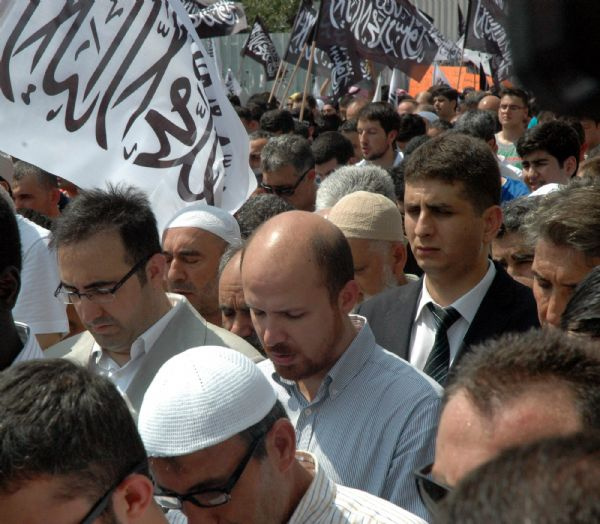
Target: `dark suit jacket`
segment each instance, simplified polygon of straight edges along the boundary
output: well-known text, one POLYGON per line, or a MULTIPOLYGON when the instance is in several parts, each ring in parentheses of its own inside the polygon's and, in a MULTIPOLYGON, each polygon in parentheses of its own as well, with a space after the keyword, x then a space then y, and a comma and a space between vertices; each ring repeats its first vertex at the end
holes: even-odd
MULTIPOLYGON (((464 338, 463 343, 453 363, 454 365, 463 356, 470 346, 506 332, 520 332, 539 326, 535 301, 530 289, 512 279, 503 268, 496 264, 496 275, 477 312, 464 338)), ((363 303, 356 312, 366 317, 379 345, 409 361, 409 348, 412 328, 422 285, 422 279, 386 291, 363 303)))

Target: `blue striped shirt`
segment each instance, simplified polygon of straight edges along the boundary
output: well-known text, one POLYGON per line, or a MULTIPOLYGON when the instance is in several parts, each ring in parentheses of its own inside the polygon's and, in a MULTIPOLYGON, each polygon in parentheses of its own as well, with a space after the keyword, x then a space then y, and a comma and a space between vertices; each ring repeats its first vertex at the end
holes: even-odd
POLYGON ((283 379, 276 373, 270 360, 260 363, 259 367, 272 382, 296 429, 297 448, 314 454, 328 477, 336 483, 363 490, 392 502, 425 519, 429 516, 418 494, 413 473, 415 469, 433 461, 435 436, 439 413, 442 388, 404 360, 378 346, 371 330, 363 317, 353 316, 353 320, 362 327, 353 341, 326 376, 312 402, 307 401, 294 382, 283 379))

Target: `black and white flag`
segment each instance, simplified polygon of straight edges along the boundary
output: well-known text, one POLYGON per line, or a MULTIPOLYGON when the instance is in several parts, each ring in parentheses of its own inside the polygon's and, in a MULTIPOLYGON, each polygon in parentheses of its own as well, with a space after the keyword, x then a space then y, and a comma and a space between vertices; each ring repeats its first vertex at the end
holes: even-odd
POLYGON ((366 0, 323 0, 317 43, 323 49, 331 45, 342 45, 357 52, 363 58, 400 69, 413 78, 420 79, 434 60, 449 60, 460 57, 460 51, 454 43, 450 42, 407 0, 380 1, 366 0))
POLYGON ((248 28, 245 12, 241 3, 230 0, 219 0, 215 2, 203 2, 192 0, 185 1, 185 7, 200 38, 208 38, 222 36, 232 35, 248 28))
POLYGON ((508 15, 508 8, 506 0, 470 0, 467 18, 467 29, 465 41, 465 48, 491 54, 491 65, 494 78, 501 81, 510 77, 512 73, 512 59, 507 29, 508 15))
POLYGON ((242 50, 242 54, 249 57, 263 65, 265 71, 266 79, 270 81, 275 79, 279 65, 280 60, 276 48, 260 18, 258 16, 253 25, 252 29, 242 50))
POLYGON ((179 0, 125 0, 110 2, 57 0, 52 2, 11 2, 0 6, 0 150, 48 170, 85 189, 123 182, 137 186, 148 194, 160 225, 187 203, 202 201, 232 211, 237 209, 255 188, 255 180, 248 167, 248 142, 246 133, 228 100, 214 67, 179 0))

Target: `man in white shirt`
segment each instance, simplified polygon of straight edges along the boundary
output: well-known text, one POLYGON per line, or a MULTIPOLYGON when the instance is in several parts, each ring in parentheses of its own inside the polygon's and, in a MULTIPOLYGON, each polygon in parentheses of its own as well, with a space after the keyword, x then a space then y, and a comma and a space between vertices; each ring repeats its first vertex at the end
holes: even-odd
POLYGON ((169 357, 197 344, 211 344, 232 347, 255 358, 260 358, 259 353, 239 337, 209 323, 196 313, 184 296, 166 294, 163 287, 166 269, 166 259, 161 251, 155 218, 144 194, 131 187, 116 187, 107 191, 95 190, 82 193, 74 200, 56 223, 51 244, 57 248, 61 281, 56 295, 66 302, 73 304, 87 332, 68 339, 47 350, 46 356, 70 358, 111 379, 120 391, 128 397, 134 409, 139 409, 144 391, 157 370, 169 357))
MULTIPOLYGON (((319 466, 313 455, 296 451, 295 431, 272 387, 258 368, 246 357, 228 349, 216 348, 193 348, 174 357, 162 366, 146 392, 139 418, 139 430, 150 458, 151 469, 156 483, 156 499, 165 508, 183 512, 190 524, 205 522, 243 522, 247 524, 312 524, 364 522, 369 523, 424 523, 421 519, 390 503, 369 494, 333 483, 319 466)), ((171 521, 179 522, 184 520, 175 516, 171 521)))
POLYGON ((7 368, 16 363, 37 358, 42 358, 42 353, 36 339, 27 325, 14 321, 12 311, 16 302, 21 282, 20 274, 22 262, 21 257, 21 245, 19 231, 14 213, 10 205, 4 199, 0 197, 0 236, 2 240, 0 247, 0 370, 7 368))

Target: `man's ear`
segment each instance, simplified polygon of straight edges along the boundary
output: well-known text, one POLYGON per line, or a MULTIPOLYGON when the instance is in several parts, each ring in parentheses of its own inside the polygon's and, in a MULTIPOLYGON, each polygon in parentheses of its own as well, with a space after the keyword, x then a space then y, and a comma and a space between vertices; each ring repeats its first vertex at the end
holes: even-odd
POLYGON ((167 267, 165 255, 161 253, 155 253, 148 261, 146 265, 146 274, 148 281, 155 283, 162 289, 163 287, 163 281, 165 280, 166 276, 167 267))
POLYGON ((276 467, 278 471, 283 472, 287 471, 293 464, 295 460, 296 446, 296 439, 294 427, 287 418, 281 418, 275 422, 265 438, 265 443, 269 460, 274 461, 276 467))
POLYGON ((20 288, 20 274, 17 268, 13 266, 7 266, 0 274, 0 308, 10 311, 14 308, 20 288))
POLYGON ((393 242, 391 247, 392 251, 393 265, 393 270, 394 274, 397 278, 403 276, 405 267, 407 260, 407 252, 406 247, 403 242, 393 242))
POLYGON ((60 190, 56 188, 53 188, 51 192, 51 200, 52 204, 58 206, 58 204, 60 200, 60 190))
POLYGON ((503 218, 501 206, 495 205, 486 209, 483 213, 483 217, 485 225, 484 232, 484 243, 491 244, 492 240, 496 237, 497 233, 500 228, 502 224, 503 218))
POLYGON ((127 523, 143 522, 149 511, 161 512, 154 501, 153 495, 154 491, 152 481, 144 475, 138 474, 132 474, 125 479, 114 492, 113 497, 113 504, 114 512, 118 522, 127 523))
POLYGON ((316 177, 316 171, 314 167, 307 173, 306 178, 310 181, 314 181, 316 177))
POLYGON ((576 173, 577 167, 577 160, 575 156, 570 156, 564 161, 563 166, 563 168, 569 177, 571 177, 576 173))
POLYGON ((389 144, 393 144, 396 140, 398 135, 398 131, 397 130, 393 130, 387 133, 387 140, 389 144))
POLYGON ((338 306, 342 312, 342 313, 346 315, 350 313, 354 307, 358 299, 360 291, 357 282, 354 280, 349 280, 344 286, 340 292, 338 296, 338 306))

